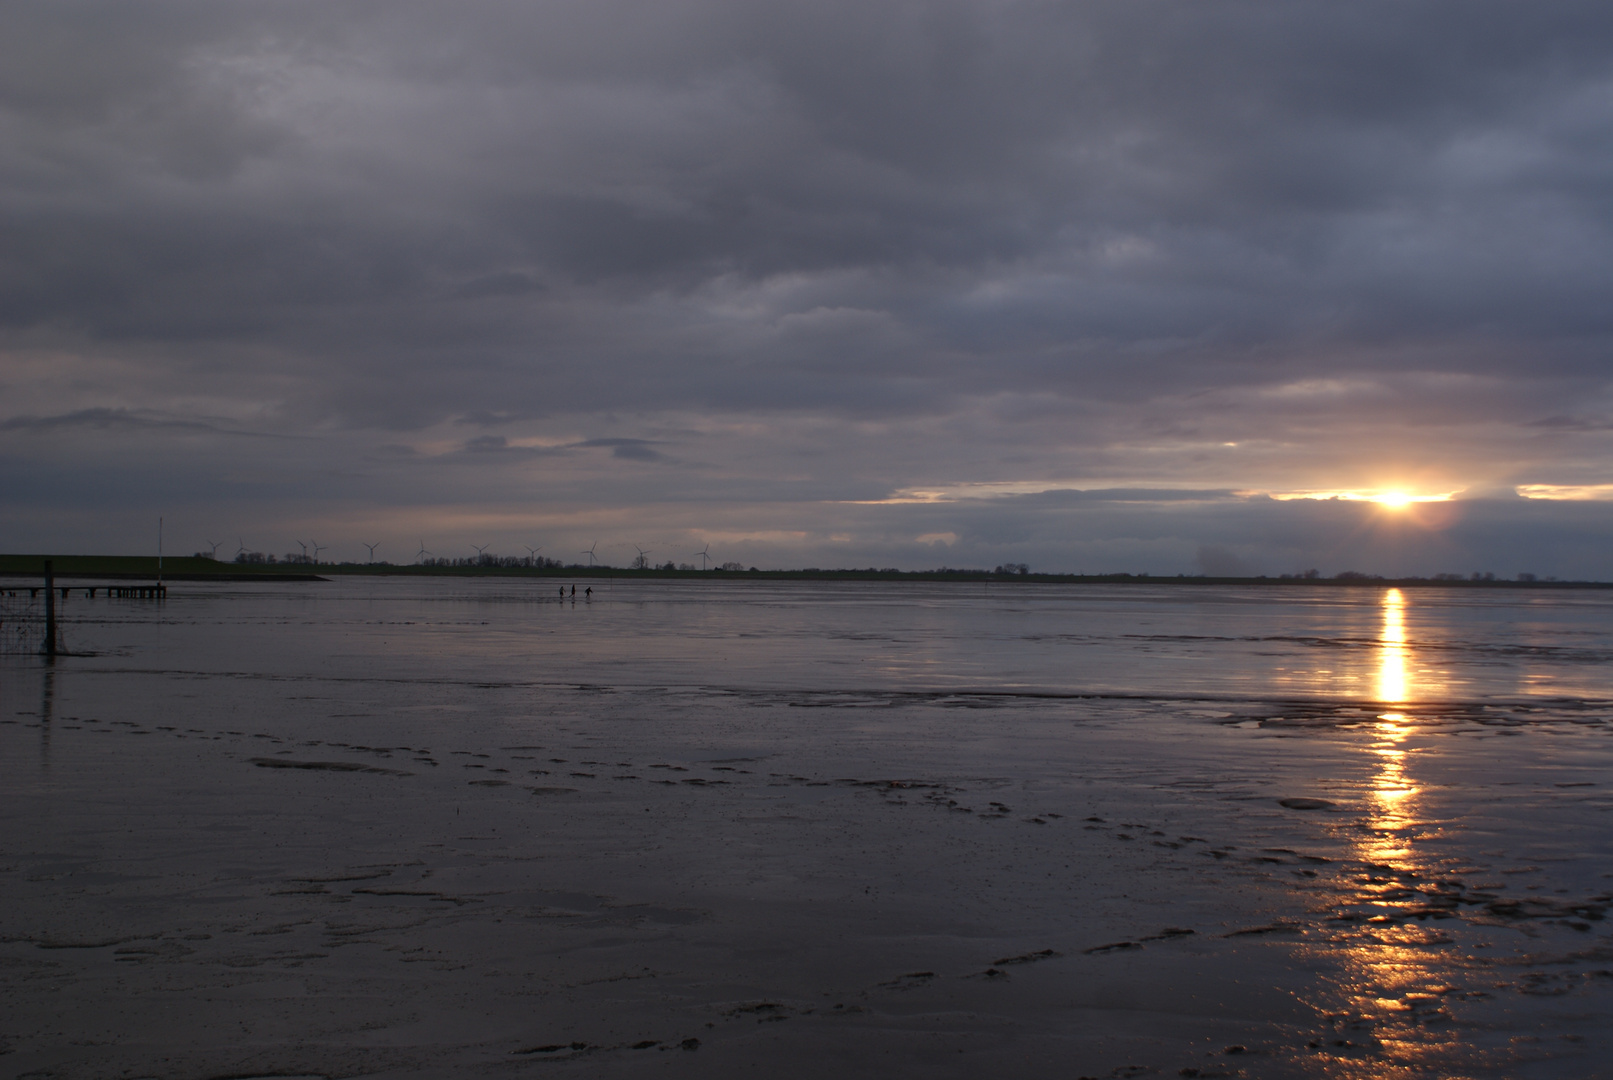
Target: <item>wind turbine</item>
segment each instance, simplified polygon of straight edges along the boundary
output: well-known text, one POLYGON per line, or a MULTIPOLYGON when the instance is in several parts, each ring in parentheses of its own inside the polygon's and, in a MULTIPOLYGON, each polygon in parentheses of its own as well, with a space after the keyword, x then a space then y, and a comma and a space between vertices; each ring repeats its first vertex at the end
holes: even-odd
POLYGON ((529 552, 528 566, 534 565, 537 560, 538 554, 542 549, 542 545, 535 548, 529 545, 523 545, 529 552))
POLYGON ((421 561, 423 557, 431 555, 433 554, 424 547, 423 538, 420 542, 420 548, 417 554, 416 559, 417 563, 421 561))
POLYGON ((640 568, 646 569, 650 568, 647 556, 652 553, 635 545, 634 545, 639 555, 639 564, 640 568))
POLYGON ((319 552, 329 546, 318 545, 316 541, 311 540, 310 543, 314 549, 313 561, 316 566, 319 560, 319 552))
POLYGON ((238 559, 244 554, 246 550, 244 542, 244 537, 238 537, 239 544, 237 554, 238 559))
POLYGON ((478 562, 485 562, 486 558, 486 548, 491 545, 480 545, 480 546, 472 544, 473 549, 478 550, 478 562))
POLYGON ((590 548, 585 551, 579 553, 588 555, 590 561, 589 566, 592 567, 595 563, 595 551, 598 542, 597 539, 590 548))
POLYGON ((361 544, 367 548, 369 552, 369 561, 373 564, 375 557, 375 550, 379 547, 379 543, 370 544, 361 542, 361 544))
POLYGON ((304 562, 308 561, 307 550, 307 544, 299 540, 297 542, 302 549, 303 560, 304 562))
POLYGON ((211 550, 211 556, 216 562, 217 549, 219 545, 219 542, 205 541, 209 546, 211 550))
POLYGON ((693 553, 691 555, 699 555, 702 559, 702 570, 706 570, 706 565, 709 558, 709 542, 701 552, 693 553))

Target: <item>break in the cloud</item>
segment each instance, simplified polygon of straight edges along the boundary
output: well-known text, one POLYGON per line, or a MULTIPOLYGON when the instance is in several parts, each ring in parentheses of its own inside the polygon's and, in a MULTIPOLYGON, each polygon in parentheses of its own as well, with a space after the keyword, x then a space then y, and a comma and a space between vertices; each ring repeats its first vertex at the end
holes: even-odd
POLYGON ((0 469, 5 548, 145 549, 148 520, 165 511, 195 548, 225 532, 274 551, 315 530, 349 557, 379 537, 390 549, 607 545, 712 551, 747 563, 912 566, 1026 561, 1048 569, 1470 571, 1610 577, 1613 281, 1613 12, 1595 3, 1426 2, 740 2, 736 0, 402 3, 72 1, 8 4, 0 14, 0 469), (1371 507, 1263 497, 1392 489, 1461 496, 1459 512, 1418 525, 1371 507))

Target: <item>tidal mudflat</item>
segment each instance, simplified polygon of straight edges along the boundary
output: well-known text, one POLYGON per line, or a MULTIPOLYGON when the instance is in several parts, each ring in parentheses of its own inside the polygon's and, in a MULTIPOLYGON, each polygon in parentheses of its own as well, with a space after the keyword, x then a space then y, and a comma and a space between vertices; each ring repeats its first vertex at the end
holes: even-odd
POLYGON ((72 658, 0 660, 0 1072, 19 1077, 477 1076, 1592 1077, 1613 1060, 1613 836, 1613 599, 1601 593, 700 583, 607 584, 588 602, 557 599, 553 584, 352 579, 332 583, 186 586, 163 604, 71 599, 64 612, 72 658))

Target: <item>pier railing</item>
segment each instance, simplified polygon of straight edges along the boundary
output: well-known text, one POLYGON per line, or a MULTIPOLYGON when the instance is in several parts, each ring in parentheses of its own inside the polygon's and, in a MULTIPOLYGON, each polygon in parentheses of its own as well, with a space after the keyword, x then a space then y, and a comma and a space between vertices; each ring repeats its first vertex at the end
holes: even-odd
POLYGON ((49 659, 65 654, 59 609, 74 593, 93 601, 101 593, 108 599, 165 600, 169 592, 165 583, 133 584, 58 585, 51 561, 45 561, 43 569, 43 583, 39 585, 0 584, 0 655, 39 655, 49 659))

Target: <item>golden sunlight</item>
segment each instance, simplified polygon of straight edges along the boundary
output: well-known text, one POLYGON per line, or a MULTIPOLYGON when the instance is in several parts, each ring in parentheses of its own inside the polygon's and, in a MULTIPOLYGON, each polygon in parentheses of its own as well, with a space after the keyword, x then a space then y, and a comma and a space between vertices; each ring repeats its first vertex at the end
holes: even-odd
MULTIPOLYGON (((1427 494, 1419 494, 1400 489, 1361 490, 1357 489, 1308 490, 1259 492, 1277 501, 1305 500, 1322 501, 1371 502, 1389 509, 1402 509, 1418 504, 1451 502, 1463 489, 1427 494)), ((1257 493, 1251 489, 1238 494, 1250 495, 1257 493)))
POLYGON ((1383 598, 1383 621, 1380 642, 1377 693, 1378 700, 1387 703, 1404 702, 1407 698, 1406 641, 1404 618, 1405 599, 1400 589, 1392 588, 1386 591, 1383 598))

